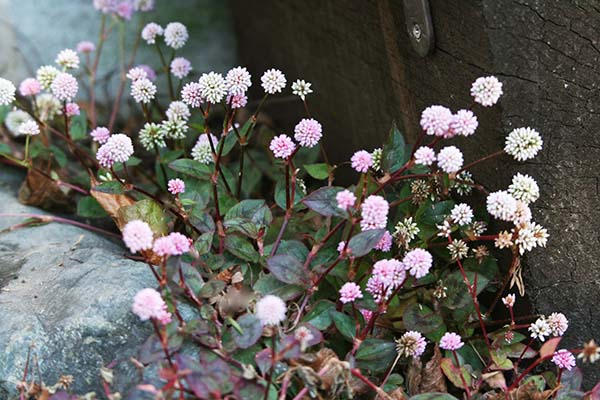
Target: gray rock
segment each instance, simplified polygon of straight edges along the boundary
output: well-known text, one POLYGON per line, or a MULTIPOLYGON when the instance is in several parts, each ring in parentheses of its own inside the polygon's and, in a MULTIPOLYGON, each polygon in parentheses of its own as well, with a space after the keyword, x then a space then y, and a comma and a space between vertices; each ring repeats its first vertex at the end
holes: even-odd
MULTIPOLYGON (((67 225, 50 224, 43 226, 20 229, 0 234, 0 354, 0 399, 15 393, 15 385, 22 377, 30 345, 36 345, 32 352, 37 358, 44 383, 52 385, 62 374, 75 376, 74 390, 79 393, 90 391, 101 393, 100 368, 116 360, 115 389, 123 391, 137 381, 137 372, 129 360, 150 333, 148 324, 140 323, 130 310, 132 298, 140 288, 156 286, 156 282, 146 265, 123 258, 125 250, 117 244, 88 231, 67 225)), ((38 210, 19 204, 15 197, 14 186, 6 184, 7 179, 0 175, 0 201, 3 213, 43 213, 38 210)), ((0 218, 0 230, 24 220, 20 217, 0 218)))

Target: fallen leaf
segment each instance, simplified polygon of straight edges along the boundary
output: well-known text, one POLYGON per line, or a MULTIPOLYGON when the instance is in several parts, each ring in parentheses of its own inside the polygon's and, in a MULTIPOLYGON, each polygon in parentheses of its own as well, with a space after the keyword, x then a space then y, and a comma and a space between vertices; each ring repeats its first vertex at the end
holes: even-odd
POLYGON ((422 372, 422 380, 419 389, 419 393, 438 392, 447 392, 447 389, 444 375, 441 368, 442 355, 437 344, 436 343, 433 356, 426 364, 422 372))

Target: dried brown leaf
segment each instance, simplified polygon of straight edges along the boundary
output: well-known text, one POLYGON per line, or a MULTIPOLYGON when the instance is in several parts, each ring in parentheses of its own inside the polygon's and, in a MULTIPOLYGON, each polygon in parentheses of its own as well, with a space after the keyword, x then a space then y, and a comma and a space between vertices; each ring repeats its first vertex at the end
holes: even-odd
POLYGON ((445 378, 440 366, 441 365, 442 355, 437 344, 436 343, 433 356, 426 364, 422 372, 422 380, 419 389, 419 393, 438 392, 447 392, 445 378))
POLYGON ((120 230, 122 230, 126 222, 121 219, 118 212, 121 207, 134 205, 136 201, 127 195, 119 194, 109 194, 92 189, 100 183, 93 177, 91 177, 91 188, 90 193, 113 219, 120 230))
POLYGON ((60 209, 63 211, 73 208, 69 198, 54 181, 36 170, 29 169, 26 178, 19 191, 19 201, 23 204, 34 206, 47 210, 60 209))
POLYGON ((411 396, 419 393, 419 389, 422 379, 422 363, 420 359, 416 358, 412 358, 411 362, 409 365, 407 375, 407 384, 409 393, 411 396))

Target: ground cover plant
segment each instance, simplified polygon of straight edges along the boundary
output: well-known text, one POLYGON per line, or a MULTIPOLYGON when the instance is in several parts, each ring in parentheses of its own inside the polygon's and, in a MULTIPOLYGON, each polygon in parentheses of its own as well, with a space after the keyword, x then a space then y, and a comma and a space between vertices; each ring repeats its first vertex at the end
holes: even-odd
MULTIPOLYGON (((102 22, 99 40, 60 51, 54 63, 39 67, 36 74, 17 85, 0 78, 1 122, 11 138, 0 145, 3 162, 28 170, 21 201, 41 207, 75 211, 73 218, 31 214, 14 229, 50 222, 73 224, 118 239, 132 258, 145 263, 156 278, 156 286, 143 289, 131 301, 131 311, 153 330, 134 361, 142 376, 130 393, 116 393, 112 387, 113 374, 109 365, 99 372, 105 398, 207 399, 232 398, 253 399, 354 398, 403 399, 595 399, 600 388, 584 393, 577 363, 597 361, 600 351, 593 339, 576 349, 564 349, 560 343, 568 328, 567 316, 559 310, 547 316, 519 316, 513 310, 526 291, 521 277, 521 257, 533 249, 546 247, 549 232, 533 220, 530 206, 541 194, 533 177, 517 172, 506 187, 491 189, 477 183, 470 170, 481 163, 506 154, 520 162, 534 158, 543 147, 542 135, 530 126, 507 131, 504 148, 469 161, 451 139, 479 134, 477 116, 502 100, 502 84, 495 76, 474 77, 471 108, 454 111, 438 104, 425 108, 421 118, 422 134, 410 145, 394 124, 381 148, 358 150, 348 161, 335 166, 320 143, 328 128, 318 123, 318 110, 309 107, 313 85, 299 78, 291 83, 282 71, 272 67, 256 80, 244 67, 235 67, 224 73, 195 71, 181 53, 189 39, 186 26, 175 21, 163 26, 148 21, 153 2, 94 0, 102 22), (114 38, 122 44, 119 87, 108 108, 98 105, 96 90, 97 71, 101 58, 103 43, 114 38), (275 132, 262 114, 264 104, 282 94, 295 95, 306 111, 291 132, 275 132), (155 65, 135 65, 137 46, 152 46, 156 51, 155 65), (137 19, 142 21, 138 38, 126 39, 121 28, 137 19), (351 186, 339 187, 337 176, 350 172, 359 178, 351 186), (251 86, 260 86, 260 98, 248 98, 251 86), (134 105, 131 115, 120 115, 126 101, 134 105), (96 222, 109 216, 115 229, 96 222), (508 319, 494 319, 504 309, 508 319)), ((33 368, 26 368, 19 390, 22 398, 77 399, 69 388, 75 377, 66 376, 54 385, 42 382, 33 368)))

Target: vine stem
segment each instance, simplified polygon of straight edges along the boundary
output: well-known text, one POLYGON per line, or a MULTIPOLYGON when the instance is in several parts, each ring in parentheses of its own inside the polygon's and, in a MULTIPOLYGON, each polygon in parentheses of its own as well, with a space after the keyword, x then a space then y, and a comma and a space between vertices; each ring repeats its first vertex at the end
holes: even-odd
POLYGON ((93 129, 97 127, 96 111, 96 107, 95 84, 96 78, 99 61, 103 46, 106 39, 106 34, 105 30, 106 26, 106 15, 102 13, 101 20, 101 25, 98 43, 95 56, 93 65, 90 71, 90 121, 93 129))
POLYGON ((504 150, 503 149, 481 158, 477 160, 466 165, 456 172, 457 175, 462 172, 471 168, 476 165, 480 163, 504 154, 504 150))
POLYGON ((456 350, 452 350, 453 357, 456 364, 457 369, 458 368, 461 381, 465 389, 465 393, 467 397, 467 400, 471 398, 470 390, 462 373, 462 371, 458 357, 456 350))
MULTIPOLYGON (((60 217, 55 216, 38 214, 28 213, 0 213, 0 217, 21 217, 37 219, 41 222, 45 223, 49 223, 54 222, 67 224, 79 227, 88 230, 100 233, 119 239, 121 239, 121 236, 111 232, 87 224, 72 220, 60 217)), ((9 227, 3 231, 9 230, 13 230, 9 227)))

